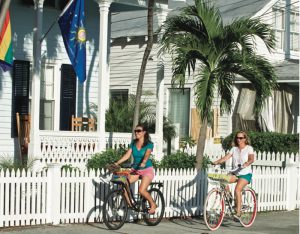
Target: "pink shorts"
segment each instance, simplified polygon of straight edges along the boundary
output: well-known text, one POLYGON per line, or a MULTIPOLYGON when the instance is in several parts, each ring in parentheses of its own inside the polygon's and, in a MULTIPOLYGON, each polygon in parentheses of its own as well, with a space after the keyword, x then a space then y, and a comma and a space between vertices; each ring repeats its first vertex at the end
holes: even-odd
POLYGON ((132 173, 133 172, 136 174, 141 176, 142 177, 146 176, 150 178, 151 180, 152 181, 154 177, 155 173, 154 175, 154 171, 153 167, 147 167, 149 168, 138 170, 132 169, 132 173))

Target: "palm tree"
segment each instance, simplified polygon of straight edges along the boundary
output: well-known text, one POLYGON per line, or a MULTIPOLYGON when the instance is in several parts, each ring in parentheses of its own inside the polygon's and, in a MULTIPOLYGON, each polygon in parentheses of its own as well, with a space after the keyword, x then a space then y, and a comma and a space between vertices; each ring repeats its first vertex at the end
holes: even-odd
POLYGON ((153 24, 154 6, 155 0, 149 0, 148 3, 147 22, 148 34, 148 38, 146 47, 144 53, 140 70, 139 76, 136 93, 136 98, 134 115, 133 119, 132 132, 132 139, 134 136, 134 130, 140 119, 140 105, 143 87, 143 84, 146 67, 148 59, 152 49, 153 43, 153 24))
POLYGON ((181 14, 168 17, 161 28, 162 36, 160 53, 169 53, 173 55, 172 79, 172 83, 183 87, 187 79, 186 72, 189 77, 192 70, 194 72, 196 105, 202 122, 197 145, 197 159, 196 168, 201 168, 205 142, 207 123, 215 92, 217 92, 221 100, 220 105, 221 112, 230 112, 232 109, 233 97, 233 85, 237 74, 249 80, 256 91, 255 112, 259 113, 266 97, 270 95, 272 90, 276 85, 277 78, 273 66, 264 58, 256 54, 254 36, 261 39, 270 52, 275 46, 275 39, 274 34, 269 25, 261 23, 259 19, 241 18, 233 20, 230 24, 224 25, 219 10, 206 0, 195 0, 195 5, 185 7, 181 9, 181 14))

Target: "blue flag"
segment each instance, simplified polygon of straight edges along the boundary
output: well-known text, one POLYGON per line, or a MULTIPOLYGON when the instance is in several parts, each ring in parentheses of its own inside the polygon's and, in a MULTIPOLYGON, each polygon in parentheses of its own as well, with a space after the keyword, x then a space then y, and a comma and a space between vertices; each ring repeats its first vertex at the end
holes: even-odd
POLYGON ((86 36, 85 23, 84 4, 84 0, 71 0, 67 5, 60 16, 58 21, 62 35, 65 46, 67 52, 76 74, 80 82, 83 83, 86 79, 86 36))

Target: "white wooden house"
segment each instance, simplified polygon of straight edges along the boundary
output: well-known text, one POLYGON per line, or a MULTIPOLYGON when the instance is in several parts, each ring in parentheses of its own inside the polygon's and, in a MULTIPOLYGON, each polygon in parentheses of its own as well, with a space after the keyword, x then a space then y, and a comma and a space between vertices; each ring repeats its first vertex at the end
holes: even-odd
MULTIPOLYGON (((63 44, 61 34, 57 24, 52 29, 40 45, 38 40, 60 13, 67 0, 34 0, 13 0, 10 5, 14 58, 15 58, 14 69, 10 72, 0 72, 0 152, 9 155, 18 154, 18 146, 15 129, 15 113, 31 114, 31 125, 29 155, 38 158, 43 162, 82 163, 92 154, 105 149, 107 144, 128 144, 131 134, 109 133, 105 132, 105 110, 107 109, 110 95, 125 95, 135 93, 140 66, 147 39, 146 7, 148 2, 144 0, 97 0, 85 2, 87 41, 87 81, 82 85, 77 81, 63 44), (76 132, 70 131, 71 116, 89 116, 91 112, 90 103, 98 104, 97 132, 76 132)), ((299 3, 295 0, 231 0, 226 2, 219 0, 216 4, 227 22, 238 16, 259 17, 273 25, 278 39, 278 49, 271 55, 257 43, 259 52, 267 56, 276 66, 279 78, 278 82, 291 91, 284 95, 288 96, 283 102, 286 113, 284 118, 289 118, 292 126, 285 127, 287 132, 297 132, 297 121, 299 114, 298 100, 299 94, 298 76, 299 56, 299 3)), ((194 114, 195 109, 192 78, 184 91, 171 87, 171 58, 167 56, 161 58, 157 57, 158 46, 155 42, 147 67, 143 89, 152 91, 153 96, 147 97, 147 101, 155 103, 156 121, 156 132, 151 136, 156 146, 154 154, 159 158, 163 155, 163 146, 162 131, 163 115, 167 116, 178 126, 178 136, 197 136, 197 119, 194 114)), ((212 130, 208 134, 208 146, 221 147, 214 140, 227 135, 238 127, 233 124, 238 116, 241 124, 250 123, 246 126, 253 124, 252 114, 241 116, 239 110, 241 95, 253 95, 247 89, 247 82, 238 78, 235 89, 236 109, 229 115, 218 116, 218 96, 215 100, 215 119, 212 130)), ((154 21, 155 30, 161 25, 170 11, 191 2, 182 0, 157 0, 154 21)), ((261 120, 270 123, 267 113, 261 120)), ((271 108, 274 104, 270 104, 266 110, 273 111, 278 109, 271 108)), ((272 122, 279 113, 275 112, 272 116, 272 122)))

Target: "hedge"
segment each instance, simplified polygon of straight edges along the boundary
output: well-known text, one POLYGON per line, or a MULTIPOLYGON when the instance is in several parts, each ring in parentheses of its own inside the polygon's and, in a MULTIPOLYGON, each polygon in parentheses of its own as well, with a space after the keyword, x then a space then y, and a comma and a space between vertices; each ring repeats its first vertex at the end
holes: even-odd
MULTIPOLYGON (((278 153, 276 152, 293 153, 298 153, 299 151, 299 135, 297 134, 286 134, 270 132, 256 132, 250 131, 246 133, 249 136, 251 145, 254 149, 255 151, 266 152, 273 152, 278 153)), ((223 139, 222 144, 222 148, 226 151, 228 151, 232 146, 233 139, 236 133, 236 132, 229 134, 226 138, 223 139)))

